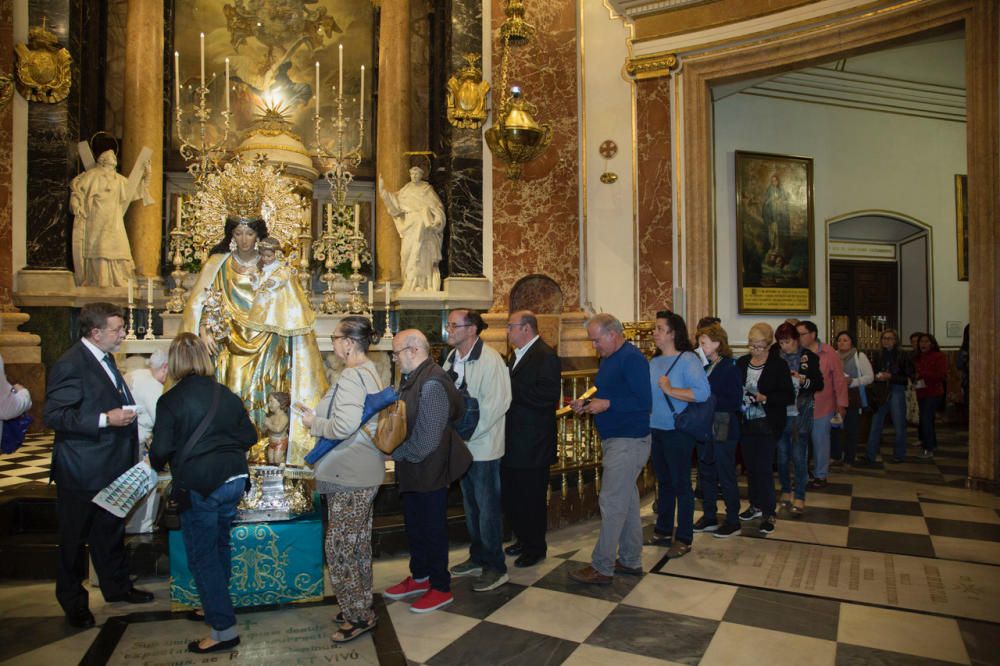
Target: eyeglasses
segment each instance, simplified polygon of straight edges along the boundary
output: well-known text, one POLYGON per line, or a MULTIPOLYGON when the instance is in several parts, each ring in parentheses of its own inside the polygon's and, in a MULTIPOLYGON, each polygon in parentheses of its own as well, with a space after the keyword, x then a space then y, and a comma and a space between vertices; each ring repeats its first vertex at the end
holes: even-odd
POLYGON ((755 351, 764 351, 768 349, 769 345, 765 344, 757 344, 753 345, 748 345, 748 348, 755 351))
POLYGON ((446 326, 446 330, 454 330, 459 328, 463 328, 472 326, 474 324, 457 324, 449 322, 446 326))
POLYGON ((334 341, 349 338, 349 336, 343 335, 332 335, 331 338, 334 341))
POLYGON ((398 350, 393 350, 391 353, 392 358, 397 360, 402 352, 409 350, 413 350, 416 348, 411 346, 407 346, 398 350))
POLYGON ((509 330, 515 327, 521 326, 522 327, 526 325, 523 321, 519 323, 508 323, 505 327, 509 330))

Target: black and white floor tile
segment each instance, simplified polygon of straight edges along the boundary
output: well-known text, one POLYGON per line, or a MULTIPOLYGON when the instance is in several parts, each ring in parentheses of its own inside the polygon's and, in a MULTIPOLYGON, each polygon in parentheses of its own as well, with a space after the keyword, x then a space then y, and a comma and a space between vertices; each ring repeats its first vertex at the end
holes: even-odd
MULTIPOLYGON (((1000 497, 963 489, 967 458, 964 431, 943 431, 938 452, 932 462, 914 458, 903 465, 834 471, 827 489, 807 493, 805 514, 798 519, 782 511, 775 533, 763 540, 748 526, 742 539, 719 540, 697 534, 692 553, 671 563, 662 548, 643 548, 643 576, 619 576, 607 587, 590 587, 572 581, 567 573, 587 563, 600 526, 594 521, 550 533, 549 557, 531 569, 510 568, 511 582, 492 592, 473 593, 470 579, 454 579, 455 603, 443 610, 425 615, 410 613, 406 602, 386 602, 385 616, 409 664, 643 665, 664 664, 814 664, 821 665, 1000 664, 1000 624, 980 618, 1000 616, 1000 597, 985 594, 1000 576, 1000 497), (947 594, 962 596, 963 603, 932 612, 916 608, 902 593, 895 604, 885 600, 885 582, 872 581, 869 568, 860 568, 858 588, 877 587, 870 598, 850 599, 784 585, 733 584, 725 569, 727 552, 762 563, 778 542, 786 552, 892 560, 897 555, 928 570, 947 569, 969 574, 947 594), (691 575, 700 551, 719 553, 719 576, 691 575)), ((76 663, 92 642, 98 630, 66 631, 49 584, 0 583, 0 645, 26 641, 31 649, 4 651, 11 663, 76 663)), ((0 456, 0 478, 32 482, 7 465, 19 462, 32 475, 46 470, 42 443, 19 459, 0 456)), ((381 590, 408 575, 405 558, 376 560, 375 587, 381 590)), ((165 579, 148 581, 157 591, 157 609, 167 610, 165 579)), ((96 609, 100 621, 126 611, 110 606, 96 609)), ((451 551, 452 564, 463 559, 467 550, 458 546, 451 551)), ((647 504, 643 517, 648 530, 654 518, 647 504)), ((900 572, 899 585, 917 584, 900 572)))

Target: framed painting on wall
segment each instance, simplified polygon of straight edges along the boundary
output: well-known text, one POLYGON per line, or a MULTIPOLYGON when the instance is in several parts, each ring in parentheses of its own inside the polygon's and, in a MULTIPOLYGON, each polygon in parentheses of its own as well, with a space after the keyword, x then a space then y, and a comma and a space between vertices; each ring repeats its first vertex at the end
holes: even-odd
POLYGON ((813 160, 808 158, 749 152, 735 151, 736 226, 738 310, 740 314, 809 314, 815 312, 814 246, 813 237, 813 160))
MULTIPOLYGON (((171 102, 179 95, 183 110, 182 125, 184 136, 198 136, 193 103, 199 99, 198 86, 206 86, 205 102, 212 110, 209 142, 221 139, 221 113, 226 103, 225 69, 228 58, 232 131, 240 133, 252 128, 275 137, 280 129, 288 129, 311 150, 314 145, 316 112, 323 116, 323 141, 330 142, 335 134, 331 118, 336 110, 337 87, 342 85, 344 113, 350 120, 345 143, 350 147, 359 143, 357 120, 362 111, 367 120, 363 145, 363 159, 370 160, 374 85, 373 66, 376 58, 375 11, 372 0, 264 0, 253 2, 225 0, 177 0, 173 5, 173 50, 178 54, 176 69, 180 79, 170 88, 171 102), (362 65, 367 71, 364 87, 361 80, 362 65), (364 88, 364 99, 357 99, 364 88)), ((173 108, 170 119, 171 145, 175 152, 180 146, 173 108)))
POLYGON ((968 258, 969 240, 968 209, 968 176, 963 174, 955 174, 955 180, 957 247, 957 263, 958 281, 969 281, 969 262, 968 258))

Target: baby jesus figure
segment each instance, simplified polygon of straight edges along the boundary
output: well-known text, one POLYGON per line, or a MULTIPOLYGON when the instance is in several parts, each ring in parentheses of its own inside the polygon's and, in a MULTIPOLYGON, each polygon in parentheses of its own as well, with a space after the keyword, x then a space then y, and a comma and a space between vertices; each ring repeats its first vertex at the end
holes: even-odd
POLYGON ((279 322, 285 314, 298 307, 299 303, 308 302, 308 298, 302 291, 292 269, 283 258, 280 243, 276 238, 269 236, 257 242, 257 247, 260 259, 257 266, 258 270, 253 277, 254 297, 249 316, 250 321, 269 323, 273 321, 279 322))
POLYGON ((266 450, 266 460, 268 464, 276 465, 285 464, 289 438, 289 409, 291 401, 289 393, 285 392, 274 392, 269 395, 267 403, 268 411, 263 423, 265 432, 268 438, 268 442, 266 450))

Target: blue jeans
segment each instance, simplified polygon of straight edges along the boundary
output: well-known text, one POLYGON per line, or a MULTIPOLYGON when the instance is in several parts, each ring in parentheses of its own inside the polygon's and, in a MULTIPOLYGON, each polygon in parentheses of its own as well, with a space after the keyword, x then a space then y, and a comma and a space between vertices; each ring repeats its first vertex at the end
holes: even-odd
POLYGON ((830 456, 830 440, 831 420, 835 412, 822 417, 814 417, 812 425, 812 440, 814 463, 814 475, 817 479, 826 480, 828 476, 830 456))
POLYGON ((195 491, 190 492, 191 508, 180 513, 181 527, 190 570, 195 581, 207 623, 212 627, 211 638, 218 641, 230 640, 238 635, 235 614, 229 594, 229 582, 231 574, 231 558, 230 529, 236 514, 236 508, 245 491, 245 478, 238 478, 223 484, 206 497, 195 491))
POLYGON ((807 464, 807 449, 809 441, 809 430, 795 432, 799 421, 799 416, 787 416, 785 429, 777 444, 778 475, 781 487, 780 492, 784 494, 792 492, 792 484, 789 472, 789 462, 793 464, 794 476, 794 495, 796 499, 804 500, 808 481, 807 464))
POLYGON ((431 588, 443 592, 450 592, 450 575, 448 570, 447 487, 428 492, 410 492, 400 493, 403 504, 404 523, 410 554, 410 575, 416 580, 429 579, 431 588))
POLYGON ((918 398, 919 414, 919 429, 921 442, 924 449, 928 451, 935 451, 937 444, 935 425, 936 412, 943 399, 943 396, 926 396, 928 397, 918 398))
POLYGON ((717 511, 718 490, 720 486, 726 509, 726 524, 739 525, 739 499, 735 458, 737 443, 736 439, 711 442, 697 442, 698 451, 700 486, 702 490, 703 513, 708 520, 718 520, 717 511))
POLYGON ((476 563, 502 573, 507 571, 502 545, 503 535, 503 524, 501 502, 500 459, 488 461, 474 461, 461 481, 461 487, 467 528, 471 540, 470 551, 470 559, 476 563))
POLYGON ((691 485, 691 461, 696 439, 678 430, 664 430, 652 428, 651 456, 658 483, 656 533, 669 536, 673 534, 675 506, 677 528, 675 538, 679 541, 691 545, 693 538, 694 493, 691 485))
POLYGON ((604 439, 601 443, 603 455, 601 485, 599 496, 601 519, 599 538, 592 551, 592 567, 600 573, 609 576, 613 576, 616 558, 627 567, 641 567, 642 528, 637 480, 650 457, 650 434, 640 438, 629 438, 619 437, 604 439))
POLYGON ((880 442, 886 415, 891 414, 895 435, 893 457, 900 459, 904 458, 906 454, 906 387, 902 385, 891 384, 887 402, 881 405, 873 416, 871 428, 867 445, 866 455, 869 461, 875 462, 880 446, 880 442))

